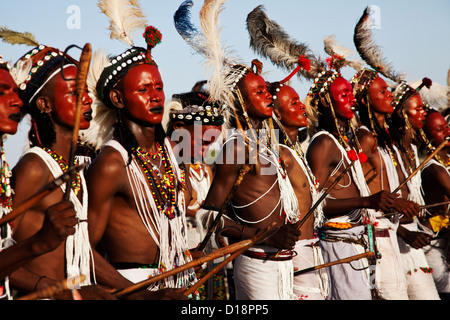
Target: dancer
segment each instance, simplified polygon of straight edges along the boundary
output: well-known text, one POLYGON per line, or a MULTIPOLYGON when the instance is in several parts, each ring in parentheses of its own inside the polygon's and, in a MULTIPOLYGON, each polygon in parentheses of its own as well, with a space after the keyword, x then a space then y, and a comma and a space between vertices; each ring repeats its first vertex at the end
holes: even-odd
MULTIPOLYGON (((190 200, 188 192, 185 167, 176 162, 171 143, 165 134, 161 124, 165 101, 164 86, 160 71, 150 51, 161 41, 162 34, 151 25, 145 29, 144 36, 148 45, 147 49, 134 46, 130 38, 135 30, 145 27, 145 19, 137 2, 131 7, 119 8, 109 1, 99 1, 99 6, 110 19, 112 25, 124 29, 115 37, 133 46, 119 55, 109 59, 104 52, 97 52, 94 56, 88 81, 89 86, 95 97, 93 127, 82 138, 100 152, 87 172, 87 183, 90 196, 89 207, 89 232, 92 246, 105 254, 108 260, 98 257, 96 267, 99 283, 119 289, 191 261, 186 235, 186 205, 190 200), (130 23, 122 24, 115 20, 118 15, 130 23)), ((183 295, 172 289, 188 287, 197 281, 193 268, 184 272, 168 278, 128 297, 132 299, 183 299, 183 295), (168 287, 172 290, 158 290, 168 287)))

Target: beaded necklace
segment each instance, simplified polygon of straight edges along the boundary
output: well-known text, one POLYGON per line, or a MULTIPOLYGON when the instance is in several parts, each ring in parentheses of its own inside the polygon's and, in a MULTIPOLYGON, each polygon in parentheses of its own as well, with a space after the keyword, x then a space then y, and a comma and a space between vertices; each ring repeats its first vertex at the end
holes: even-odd
POLYGON ((6 160, 5 151, 4 153, 3 139, 1 145, 1 160, 2 164, 1 169, 1 185, 0 204, 3 210, 7 209, 9 211, 12 207, 12 198, 11 196, 13 192, 10 185, 10 178, 12 175, 10 168, 6 160))
POLYGON ((175 218, 178 212, 176 201, 175 182, 175 177, 173 169, 164 149, 161 145, 156 143, 157 153, 149 153, 143 150, 139 147, 131 149, 132 153, 136 157, 137 161, 142 168, 149 183, 149 186, 154 200, 159 212, 163 213, 170 219, 175 218), (160 168, 153 164, 150 159, 157 159, 160 158, 160 165, 164 164, 165 174, 161 173, 160 168))
MULTIPOLYGON (((63 158, 63 157, 59 155, 53 150, 49 148, 45 147, 41 148, 48 153, 58 164, 63 172, 67 171, 69 167, 68 161, 63 158)), ((78 172, 75 179, 72 182, 71 187, 76 196, 79 192, 81 188, 81 177, 79 172, 78 172)), ((76 166, 78 162, 75 158, 75 164, 76 166)))

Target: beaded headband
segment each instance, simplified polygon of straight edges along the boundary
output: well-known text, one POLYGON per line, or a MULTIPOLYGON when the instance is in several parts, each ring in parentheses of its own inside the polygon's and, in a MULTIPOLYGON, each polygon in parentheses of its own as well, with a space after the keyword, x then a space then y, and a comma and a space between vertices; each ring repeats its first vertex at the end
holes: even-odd
POLYGON ((110 60, 111 65, 104 69, 97 83, 96 89, 97 93, 99 99, 103 101, 106 95, 128 71, 128 70, 137 65, 146 63, 146 49, 138 47, 134 47, 129 49, 115 57, 110 60))
POLYGON ((321 96, 323 96, 328 90, 330 86, 336 78, 341 77, 340 72, 333 70, 329 70, 327 71, 323 71, 319 73, 309 91, 308 95, 311 99, 311 103, 313 107, 317 107, 321 96))
POLYGON ((172 110, 170 114, 171 121, 180 121, 188 125, 201 121, 202 124, 208 125, 221 126, 224 122, 224 118, 219 107, 206 99, 208 98, 201 92, 191 92, 184 94, 174 94, 173 99, 179 101, 183 108, 180 110, 172 110))
POLYGON ((111 65, 103 70, 96 86, 97 95, 102 102, 109 92, 117 83, 132 67, 143 64, 151 64, 157 66, 151 55, 151 50, 161 41, 162 35, 157 29, 149 25, 145 30, 143 35, 147 44, 147 49, 140 47, 133 47, 115 57, 110 60, 111 65))
POLYGON ((18 84, 20 91, 20 95, 23 101, 29 104, 35 96, 37 92, 41 90, 46 83, 49 77, 47 74, 50 69, 57 65, 64 65, 69 64, 78 66, 78 62, 70 56, 65 54, 58 49, 42 45, 39 46, 31 50, 27 53, 14 65, 13 69, 17 67, 19 61, 24 61, 28 60, 32 61, 31 69, 23 82, 18 84))
POLYGON ((400 82, 400 83, 395 90, 394 93, 395 98, 393 103, 394 107, 396 107, 404 102, 415 94, 418 93, 425 85, 427 88, 431 88, 432 82, 429 78, 423 78, 421 83, 417 88, 413 88, 404 81, 400 82))
POLYGON ((380 75, 377 71, 368 69, 362 69, 355 74, 350 82, 353 88, 353 94, 358 103, 359 102, 360 102, 363 97, 372 84, 375 79, 380 75))

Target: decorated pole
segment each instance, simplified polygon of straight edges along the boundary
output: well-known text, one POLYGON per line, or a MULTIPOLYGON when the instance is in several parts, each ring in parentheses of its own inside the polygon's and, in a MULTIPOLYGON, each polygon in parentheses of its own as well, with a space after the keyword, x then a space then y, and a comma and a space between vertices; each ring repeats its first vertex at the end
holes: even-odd
MULTIPOLYGON (((69 164, 69 168, 75 166, 75 154, 78 142, 80 122, 81 120, 81 110, 83 97, 86 91, 86 81, 90 65, 92 49, 90 44, 86 43, 82 51, 76 79, 76 91, 77 99, 76 104, 74 124, 70 149, 69 164)), ((69 201, 71 188, 72 178, 67 183, 66 190, 64 195, 64 199, 69 201)))

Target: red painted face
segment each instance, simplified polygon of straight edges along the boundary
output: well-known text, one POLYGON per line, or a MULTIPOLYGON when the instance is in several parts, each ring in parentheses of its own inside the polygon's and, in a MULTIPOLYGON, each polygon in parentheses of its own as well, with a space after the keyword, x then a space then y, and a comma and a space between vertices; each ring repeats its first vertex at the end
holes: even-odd
POLYGON ((165 97, 162 78, 158 69, 155 65, 141 64, 130 69, 123 80, 123 97, 126 114, 133 120, 137 120, 140 124, 152 126, 161 123, 163 117, 165 97))
POLYGON ((18 124, 21 118, 21 114, 20 109, 23 104, 18 94, 19 90, 15 82, 10 74, 7 70, 0 69, 0 133, 13 134, 17 133, 18 124))
MULTIPOLYGON (((448 122, 445 119, 443 115, 438 112, 432 112, 427 116, 426 121, 424 128, 427 133, 429 139, 434 146, 439 146, 450 134, 450 130, 448 122)), ((450 142, 446 145, 450 147, 450 142)))
MULTIPOLYGON (((53 95, 54 108, 52 111, 52 115, 57 123, 73 128, 74 124, 77 98, 76 89, 76 80, 64 80, 61 73, 58 73, 55 77, 55 81, 53 95)), ((81 109, 80 130, 88 129, 92 118, 91 114, 92 110, 91 108, 92 100, 89 95, 87 89, 83 96, 81 109)), ((78 69, 74 66, 70 66, 64 69, 64 77, 67 79, 76 79, 78 69)))
POLYGON ((337 117, 344 120, 350 120, 353 118, 356 107, 355 105, 356 101, 353 95, 352 87, 349 81, 341 77, 339 77, 334 80, 329 89, 330 93, 330 98, 334 108, 337 117))
POLYGON ((285 126, 290 127, 305 127, 308 125, 308 121, 306 113, 306 109, 305 105, 301 102, 298 94, 292 87, 285 85, 280 88, 277 94, 277 98, 274 103, 277 107, 278 112, 281 118, 280 122, 285 126))
POLYGON ((417 130, 423 128, 426 118, 427 113, 426 112, 423 107, 423 102, 419 94, 415 94, 407 100, 405 107, 405 111, 411 124, 413 128, 413 129, 417 130))
POLYGON ((384 114, 389 114, 393 113, 394 109, 392 105, 393 97, 393 93, 389 89, 387 84, 385 80, 378 76, 377 76, 370 86, 368 90, 368 94, 370 105, 373 109, 376 112, 384 114))
POLYGON ((243 97, 246 104, 248 114, 251 117, 266 119, 272 116, 273 109, 272 98, 271 94, 268 92, 266 83, 264 79, 260 76, 253 73, 250 73, 245 76, 244 80, 244 84, 246 89, 243 93, 243 97))

